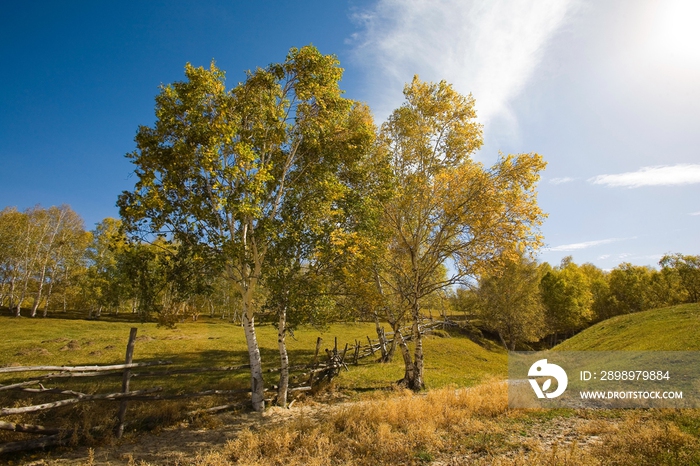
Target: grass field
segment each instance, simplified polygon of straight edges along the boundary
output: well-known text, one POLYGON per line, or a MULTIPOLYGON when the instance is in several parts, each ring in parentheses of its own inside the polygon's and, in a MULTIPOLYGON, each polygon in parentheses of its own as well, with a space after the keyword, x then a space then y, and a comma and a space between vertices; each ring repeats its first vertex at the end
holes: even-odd
MULTIPOLYGON (((404 374, 400 354, 391 364, 378 364, 367 358, 334 380, 334 392, 362 402, 323 409, 313 416, 290 414, 286 421, 239 432, 230 442, 211 446, 208 452, 191 452, 182 463, 215 466, 230 464, 429 464, 437 461, 441 464, 652 465, 700 465, 700 410, 509 410, 504 382, 508 356, 500 347, 485 340, 479 345, 457 331, 425 338, 427 395, 387 389, 404 374)), ((5 336, 0 342, 0 365, 120 363, 123 359, 130 323, 55 319, 19 319, 0 317, 5 336)), ((556 347, 560 350, 700 350, 700 305, 685 305, 617 317, 598 324, 556 347)), ((231 324, 205 318, 170 330, 150 324, 137 324, 139 340, 136 345, 135 361, 169 359, 181 366, 200 367, 246 364, 247 356, 242 328, 231 324)), ((288 341, 292 364, 310 362, 318 335, 325 339, 322 348, 331 348, 336 335, 340 346, 375 336, 373 323, 335 324, 323 331, 302 327, 288 341)), ((248 388, 248 374, 244 371, 239 374, 192 375, 132 381, 132 390, 161 383, 170 391, 195 391, 210 388, 248 388)), ((173 424, 183 410, 210 400, 144 405, 130 404, 130 414, 149 420, 136 425, 129 435, 134 439, 147 430, 173 424)), ((81 409, 65 410, 65 422, 84 426, 82 431, 90 444, 89 426, 114 413, 115 404, 94 403, 81 409)), ((259 326, 258 335, 265 368, 276 367, 278 357, 275 327, 259 326)), ((83 382, 89 390, 103 392, 120 385, 117 377, 111 382, 83 382)), ((96 449, 111 450, 104 439, 93 442, 96 449)), ((313 409, 315 401, 300 401, 302 409, 313 409)), ((276 374, 266 374, 268 384, 276 383, 276 374)), ((36 423, 47 422, 48 417, 37 416, 36 423)), ((132 464, 172 464, 146 461, 132 464)), ((81 464, 93 464, 89 457, 81 464)))
POLYGON ((628 350, 645 351, 649 350, 664 351, 700 351, 700 304, 695 303, 652 310, 632 314, 617 316, 599 323, 583 331, 577 335, 561 343, 555 349, 565 351, 599 351, 628 350))
MULTIPOLYGON (((0 317, 0 325, 4 330, 4 337, 0 341, 0 366, 114 364, 123 362, 130 327, 134 326, 138 328, 134 357, 135 362, 168 360, 179 366, 192 367, 232 366, 246 364, 248 359, 244 334, 240 326, 216 319, 201 318, 196 322, 187 322, 174 329, 160 328, 153 323, 133 324, 126 322, 116 322, 63 319, 39 319, 0 317)), ((492 376, 505 376, 507 364, 505 351, 493 344, 487 349, 458 334, 446 337, 428 336, 425 340, 426 385, 434 388, 449 385, 469 386, 492 376)), ((374 324, 362 323, 332 324, 322 331, 311 327, 298 329, 287 341, 291 365, 311 362, 318 336, 323 339, 322 349, 332 348, 336 337, 340 349, 347 343, 353 345, 356 339, 366 343, 367 337, 376 338, 374 324)), ((392 364, 376 364, 373 357, 364 358, 358 366, 351 366, 349 371, 342 371, 336 382, 338 389, 361 390, 386 387, 403 376, 403 364, 399 353, 392 364)), ((248 386, 249 378, 245 370, 235 375, 228 373, 169 378, 160 382, 178 389, 186 389, 185 383, 205 388, 242 388, 248 386)), ((257 330, 264 370, 279 367, 276 327, 262 324, 257 330)), ((273 373, 266 373, 266 383, 274 384, 278 376, 273 373)), ((132 382, 135 390, 147 382, 136 379, 132 382)), ((9 377, 0 377, 0 383, 6 383, 9 377)), ((12 374, 13 379, 27 374, 12 374)))

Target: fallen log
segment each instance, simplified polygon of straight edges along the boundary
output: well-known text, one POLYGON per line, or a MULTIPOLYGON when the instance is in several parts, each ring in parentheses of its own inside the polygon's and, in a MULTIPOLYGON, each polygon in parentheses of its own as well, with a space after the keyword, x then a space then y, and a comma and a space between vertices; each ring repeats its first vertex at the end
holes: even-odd
POLYGON ((54 428, 48 428, 43 426, 26 424, 20 424, 8 422, 0 421, 0 430, 7 430, 17 432, 36 434, 51 435, 58 434, 60 431, 60 429, 54 428))
POLYGON ((149 401, 166 400, 188 398, 195 397, 219 395, 226 395, 250 393, 250 389, 234 389, 232 390, 208 390, 200 392, 180 394, 147 395, 146 394, 131 396, 128 399, 135 401, 149 401))
POLYGON ((8 385, 0 386, 0 391, 5 390, 14 389, 24 387, 30 385, 38 384, 40 380, 29 380, 31 381, 27 381, 8 385))
POLYGON ((0 454, 5 453, 14 452, 59 445, 68 441, 70 437, 69 432, 64 435, 60 433, 58 434, 52 435, 30 440, 0 444, 0 454))
POLYGON ((102 366, 95 365, 91 366, 24 366, 6 367, 0 368, 0 373, 22 372, 37 371, 49 371, 72 372, 87 372, 85 371, 97 372, 119 370, 140 367, 158 365, 168 365, 172 364, 172 361, 151 361, 153 362, 148 362, 102 366))
POLYGON ((36 405, 14 408, 0 408, 0 416, 33 412, 69 405, 78 403, 83 401, 104 400, 119 400, 127 398, 135 398, 150 393, 161 391, 161 387, 160 387, 125 393, 116 393, 81 396, 74 398, 36 405))

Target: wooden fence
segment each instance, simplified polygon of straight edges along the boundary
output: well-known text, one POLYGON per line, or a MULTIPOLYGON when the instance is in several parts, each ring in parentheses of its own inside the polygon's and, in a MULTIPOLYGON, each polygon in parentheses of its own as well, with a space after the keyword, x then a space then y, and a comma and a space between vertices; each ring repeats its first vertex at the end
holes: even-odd
MULTIPOLYGON (((126 423, 128 401, 152 401, 221 395, 232 396, 249 394, 251 389, 217 390, 206 390, 192 393, 178 394, 162 393, 163 387, 153 387, 134 391, 130 390, 131 377, 168 376, 178 374, 189 374, 211 372, 236 372, 249 369, 249 365, 222 367, 182 368, 153 371, 133 371, 156 366, 171 366, 173 362, 165 360, 133 363, 133 355, 136 339, 137 329, 132 327, 128 340, 124 364, 77 366, 28 366, 0 368, 0 374, 34 372, 49 372, 24 381, 0 385, 0 391, 12 390, 35 394, 40 393, 70 396, 61 400, 28 406, 0 408, 0 417, 18 414, 31 413, 89 401, 118 401, 117 421, 114 431, 117 438, 122 437, 126 423), (46 388, 43 384, 54 379, 86 377, 117 376, 122 375, 122 385, 120 393, 91 394, 58 388, 46 388)), ((343 349, 339 350, 336 336, 333 348, 325 350, 326 357, 320 360, 319 355, 323 340, 319 336, 311 364, 289 366, 290 380, 297 382, 289 387, 290 392, 309 391, 315 386, 330 381, 339 374, 342 369, 348 370, 348 364, 358 364, 361 359, 374 355, 393 340, 389 334, 382 339, 367 338, 367 345, 356 339, 354 345, 345 344, 343 349)), ((37 425, 0 421, 0 429, 43 436, 35 439, 0 444, 0 454, 62 444, 72 437, 73 431, 37 425)), ((246 403, 241 399, 239 402, 188 412, 187 416, 245 407, 246 403)), ((433 322, 421 327, 421 332, 429 332, 445 322, 433 322)), ((266 372, 279 372, 281 368, 272 368, 266 372)), ((278 390, 273 384, 267 391, 278 390)), ((408 334, 404 339, 411 339, 408 334)))

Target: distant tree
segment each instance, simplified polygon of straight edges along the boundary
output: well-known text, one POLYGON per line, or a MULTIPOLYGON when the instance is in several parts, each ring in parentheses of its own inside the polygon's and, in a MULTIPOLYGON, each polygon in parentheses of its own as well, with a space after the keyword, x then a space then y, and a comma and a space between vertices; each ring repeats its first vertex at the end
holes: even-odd
POLYGON ((103 310, 116 310, 127 295, 125 276, 119 272, 119 256, 127 246, 127 240, 121 230, 121 221, 113 218, 106 218, 98 224, 92 232, 91 240, 86 252, 86 256, 88 268, 83 278, 83 285, 85 301, 89 308, 88 317, 100 317, 103 310))
MULTIPOLYGON (((74 219, 75 223, 64 230, 64 236, 61 240, 60 246, 55 259, 54 266, 51 272, 53 293, 60 296, 60 309, 65 313, 69 308, 78 309, 84 300, 81 291, 82 285, 85 281, 87 270, 87 259, 86 255, 88 247, 92 239, 92 233, 83 230, 82 219, 74 219)), ((48 309, 50 296, 47 297, 45 313, 48 309)))
POLYGON ((479 284, 475 294, 478 312, 483 324, 488 330, 497 334, 506 349, 513 351, 522 343, 539 341, 546 333, 545 312, 540 293, 540 272, 536 263, 525 258, 520 258, 516 260, 509 260, 502 269, 496 273, 486 274, 479 280, 479 284))
POLYGON ((53 207, 49 209, 47 219, 50 223, 51 232, 48 237, 49 241, 44 246, 42 264, 38 287, 32 308, 32 317, 35 315, 43 296, 44 300, 43 317, 47 315, 53 291, 58 282, 59 286, 62 280, 67 280, 72 269, 82 266, 81 259, 85 253, 89 236, 84 229, 83 219, 66 204, 57 208, 53 207))
POLYGON ((655 306, 651 295, 651 283, 652 277, 655 271, 650 267, 644 266, 638 266, 628 263, 622 263, 612 270, 609 275, 609 287, 614 315, 633 313, 649 309, 655 306))
POLYGON ((606 319, 614 315, 614 307, 608 281, 610 274, 590 263, 585 263, 580 266, 580 270, 586 277, 591 295, 591 308, 593 315, 591 323, 606 319))
MULTIPOLYGON (((297 202, 296 194, 307 188, 332 197, 334 190, 344 190, 346 186, 337 178, 338 168, 349 160, 365 158, 365 148, 356 132, 371 131, 372 125, 365 107, 342 97, 339 83, 342 72, 335 57, 323 55, 309 46, 290 51, 285 61, 249 73, 247 79, 230 92, 225 89, 224 73, 212 64, 209 70, 186 65, 187 81, 164 86, 156 99, 156 124, 152 127, 140 127, 136 138, 137 150, 129 155, 136 166, 137 182, 134 191, 123 193, 119 200, 120 212, 129 230, 134 233, 166 235, 177 243, 220 266, 239 294, 251 368, 252 404, 256 411, 264 408, 264 392, 261 363, 254 322, 256 316, 253 300, 272 252, 271 248, 279 233, 280 217, 286 202, 297 202), (313 183, 309 184, 308 170, 314 173, 313 183)), ((332 212, 327 212, 330 222, 342 209, 331 202, 332 212)), ((305 196, 305 204, 315 208, 305 196)))
POLYGON ((21 234, 26 230, 25 224, 27 219, 25 214, 17 211, 16 208, 7 207, 0 211, 0 307, 6 302, 8 310, 14 308, 15 302, 15 294, 19 285, 20 273, 21 273, 20 266, 22 260, 24 248, 24 239, 21 234))
POLYGON ((686 292, 686 301, 695 303, 700 302, 700 256, 685 255, 677 253, 678 254, 665 255, 659 263, 662 267, 662 272, 672 273, 675 272, 679 278, 681 287, 686 292))
POLYGON ((592 309, 593 299, 586 273, 577 266, 570 256, 563 259, 560 265, 544 273, 540 284, 543 302, 546 310, 547 325, 550 333, 554 335, 555 343, 558 334, 570 333, 581 329, 588 325, 594 317, 592 309))

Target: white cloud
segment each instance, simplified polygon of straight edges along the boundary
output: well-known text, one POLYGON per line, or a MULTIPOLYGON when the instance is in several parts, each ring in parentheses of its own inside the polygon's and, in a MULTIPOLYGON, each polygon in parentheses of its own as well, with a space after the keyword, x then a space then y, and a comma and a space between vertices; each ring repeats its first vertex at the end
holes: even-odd
POLYGON ((665 166, 643 167, 637 171, 610 175, 609 174, 601 175, 591 178, 588 181, 594 184, 600 184, 615 187, 621 187, 636 188, 646 186, 667 186, 700 183, 700 165, 686 164, 679 164, 672 166, 665 166))
POLYGON ((551 251, 565 252, 570 251, 574 251, 611 243, 616 242, 623 241, 629 239, 635 239, 633 238, 611 238, 607 239, 577 243, 562 245, 550 248, 546 248, 546 250, 551 251))
POLYGON ((371 103, 379 118, 383 118, 402 101, 401 89, 417 73, 423 80, 438 81, 443 79, 454 85, 456 90, 464 94, 473 93, 480 122, 485 124, 496 115, 512 118, 507 103, 520 92, 541 60, 545 46, 565 20, 576 0, 495 0, 487 2, 472 0, 378 0, 373 8, 355 15, 355 19, 362 24, 363 30, 353 36, 356 59, 369 69, 375 81, 371 103))
POLYGON ((700 212, 693 212, 695 213, 691 213, 688 215, 695 216, 700 216, 700 212))
POLYGON ((610 256, 609 254, 605 254, 598 257, 599 260, 604 260, 609 258, 610 256))
POLYGON ((562 177, 558 178, 553 178, 549 180, 549 183, 557 185, 560 184, 568 183, 574 181, 574 178, 568 177, 562 177))

